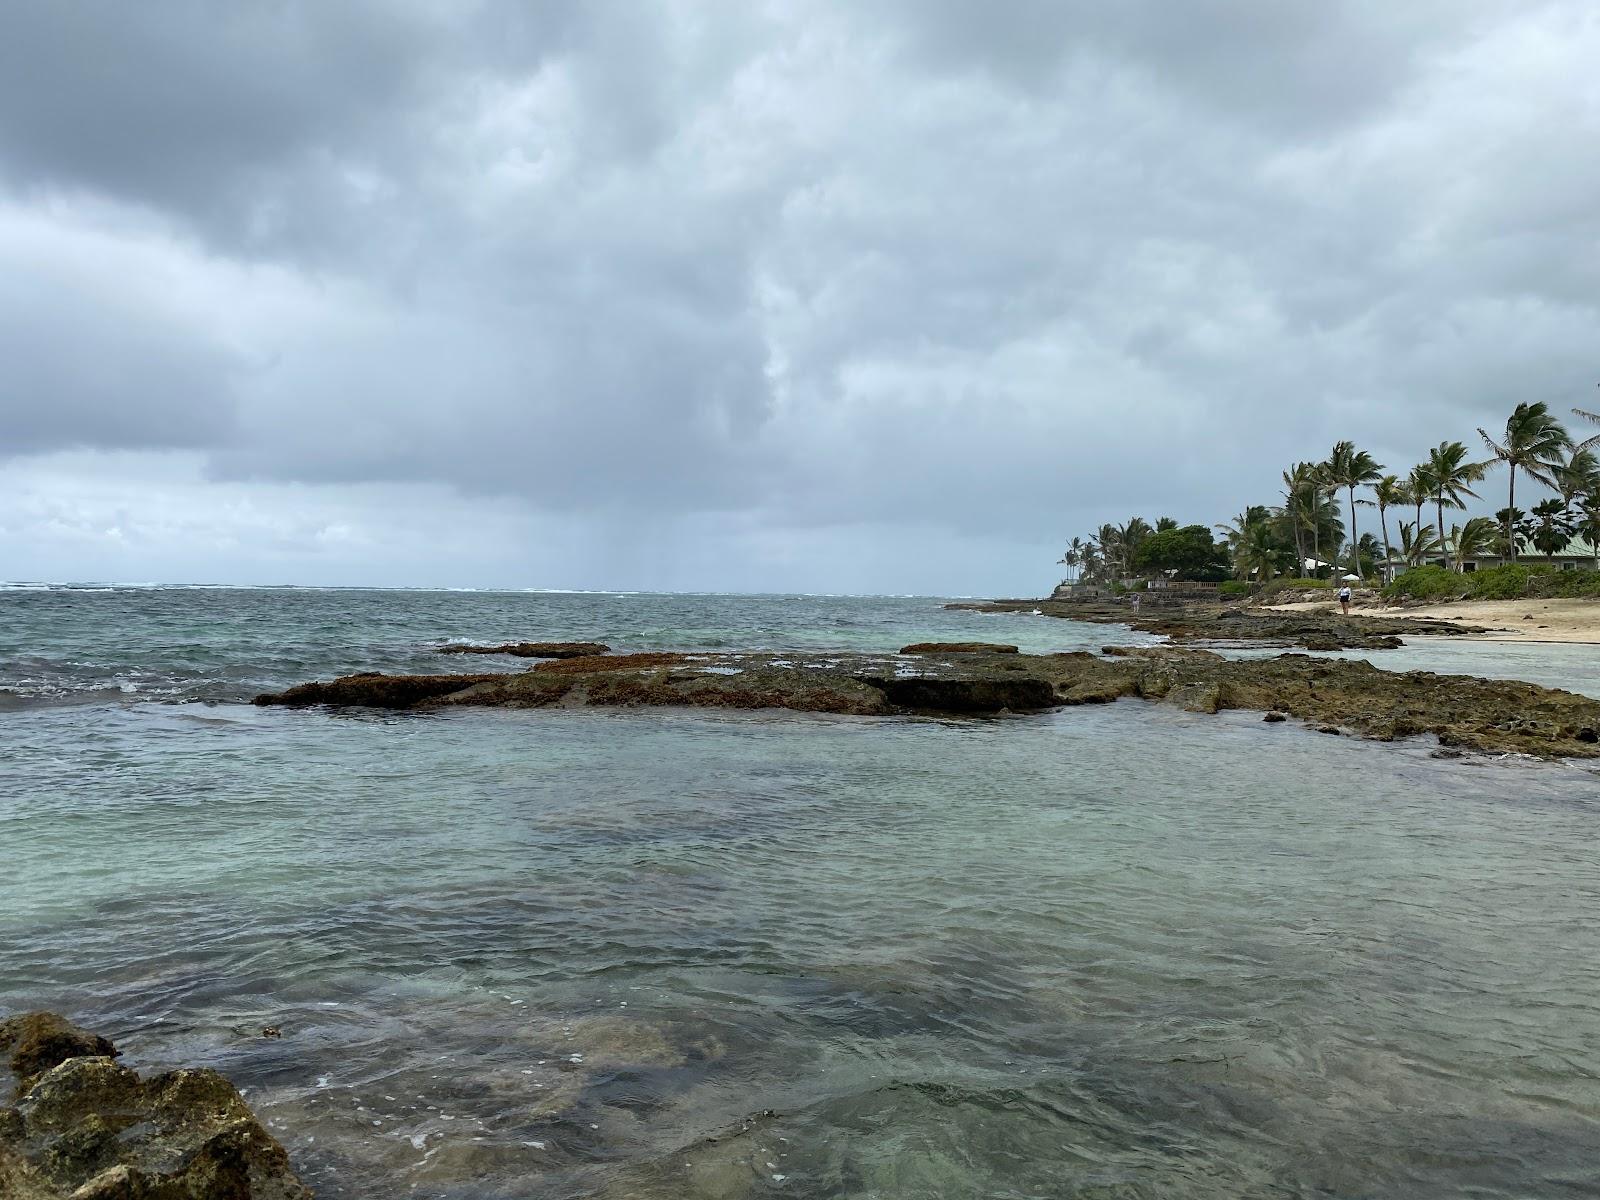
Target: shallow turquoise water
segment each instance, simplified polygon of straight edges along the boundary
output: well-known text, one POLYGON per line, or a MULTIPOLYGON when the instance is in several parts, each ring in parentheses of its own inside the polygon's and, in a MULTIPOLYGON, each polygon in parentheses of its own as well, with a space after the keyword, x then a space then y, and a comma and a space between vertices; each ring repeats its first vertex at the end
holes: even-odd
POLYGON ((435 638, 599 637, 619 647, 737 645, 890 649, 907 639, 985 636, 1050 650, 1115 641, 1116 629, 941 611, 933 601, 327 593, 105 593, 1 599, 0 683, 18 696, 0 718, 0 1007, 57 1006, 119 1038, 136 1067, 211 1063, 239 1081, 322 1196, 1504 1196, 1593 1194, 1600 1129, 1600 777, 1579 767, 1433 760, 1425 743, 1380 747, 1232 714, 1208 718, 1135 703, 979 723, 694 713, 474 712, 413 716, 254 709, 237 701, 260 687, 372 665, 437 668, 435 638))

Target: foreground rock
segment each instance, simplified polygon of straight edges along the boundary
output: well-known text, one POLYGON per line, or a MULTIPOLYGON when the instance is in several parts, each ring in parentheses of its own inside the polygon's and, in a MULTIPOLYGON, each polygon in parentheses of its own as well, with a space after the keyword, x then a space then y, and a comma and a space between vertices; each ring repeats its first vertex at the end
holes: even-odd
POLYGON ((116 1064, 113 1044, 50 1013, 29 1013, 0 1022, 0 1049, 9 1050, 18 1087, 14 1107, 0 1108, 0 1198, 17 1200, 310 1200, 311 1192, 294 1177, 284 1150, 262 1127, 232 1085, 214 1070, 179 1070, 145 1079, 116 1064))
POLYGON ((855 715, 1020 713, 1134 697, 1205 713, 1234 709, 1286 714, 1321 729, 1386 740, 1433 733, 1444 745, 1485 752, 1519 752, 1545 757, 1600 757, 1600 701, 1523 682, 1380 671, 1365 662, 1285 654, 1272 659, 1229 660, 1209 651, 1164 647, 1134 649, 1110 647, 1104 657, 1086 653, 1039 655, 958 649, 914 655, 642 654, 592 657, 545 663, 523 673, 482 676, 350 676, 256 698, 261 705, 347 705, 428 710, 467 706, 531 707, 678 706, 743 709, 774 708, 855 715))
POLYGON ((604 644, 593 642, 517 642, 490 646, 465 644, 452 644, 439 647, 438 652, 444 654, 488 654, 557 660, 605 654, 611 649, 604 644))
POLYGON ((1140 631, 1165 636, 1178 643, 1208 643, 1222 645, 1270 645, 1324 651, 1397 648, 1403 645, 1402 636, 1459 636, 1465 633, 1487 633, 1488 629, 1428 618, 1378 618, 1322 612, 1288 612, 1219 603, 1163 604, 1153 598, 1134 609, 1130 600, 1102 601, 1010 600, 953 603, 947 608, 996 613, 1035 612, 1052 617, 1098 623, 1124 624, 1140 631))

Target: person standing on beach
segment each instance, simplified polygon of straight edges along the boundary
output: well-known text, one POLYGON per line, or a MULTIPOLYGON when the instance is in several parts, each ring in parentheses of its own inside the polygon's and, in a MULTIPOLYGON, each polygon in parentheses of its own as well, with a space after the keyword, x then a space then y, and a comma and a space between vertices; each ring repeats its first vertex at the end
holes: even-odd
POLYGON ((1344 585, 1339 589, 1338 596, 1339 601, 1343 615, 1348 616, 1350 611, 1350 604, 1352 592, 1348 585, 1344 585))

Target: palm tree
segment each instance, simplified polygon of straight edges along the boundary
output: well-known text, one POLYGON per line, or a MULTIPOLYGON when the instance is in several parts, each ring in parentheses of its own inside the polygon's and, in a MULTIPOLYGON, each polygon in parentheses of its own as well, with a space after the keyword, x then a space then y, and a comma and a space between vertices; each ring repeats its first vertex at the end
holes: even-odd
POLYGON ((1583 502, 1577 513, 1576 532, 1588 542, 1594 557, 1594 569, 1600 572, 1600 494, 1592 495, 1583 502))
POLYGON ((1372 484, 1374 500, 1360 502, 1378 508, 1383 539, 1384 563, 1384 578, 1387 583, 1392 579, 1392 554, 1386 520, 1386 512, 1389 507, 1398 507, 1411 504, 1409 488, 1400 482, 1396 475, 1390 473, 1372 484))
POLYGON ((1572 539, 1575 530, 1573 522, 1569 519, 1565 505, 1561 499, 1553 497, 1533 506, 1527 519, 1524 523, 1524 530, 1528 540, 1538 549, 1546 554, 1547 561, 1553 561, 1553 555, 1565 549, 1572 539))
POLYGON ((1350 508, 1349 538, 1352 550, 1352 571, 1360 575, 1359 546, 1355 515, 1355 488, 1373 483, 1379 479, 1382 468, 1367 452, 1357 450, 1351 441, 1346 440, 1336 443, 1324 468, 1324 476, 1331 485, 1348 488, 1350 508))
POLYGON ((1242 549, 1254 534, 1254 528, 1259 525, 1270 525, 1272 518, 1270 511, 1263 506, 1251 506, 1236 516, 1231 523, 1219 523, 1215 527, 1222 536, 1235 565, 1235 571, 1240 579, 1248 578, 1248 570, 1243 564, 1242 549))
POLYGON ((1264 517, 1248 522, 1244 529, 1244 536, 1237 553, 1236 566, 1241 578, 1247 579, 1254 574, 1258 583, 1267 584, 1273 576, 1274 567, 1282 551, 1269 520, 1264 517))
POLYGON ((1315 512, 1319 540, 1325 542, 1331 547, 1330 554, 1336 556, 1345 536, 1345 526, 1338 500, 1333 492, 1324 490, 1320 495, 1315 512))
MULTIPOLYGON (((1580 418, 1593 423, 1600 424, 1600 413, 1575 407, 1571 411, 1580 418)), ((1579 449, 1590 449, 1600 445, 1600 434, 1596 434, 1579 444, 1579 449)))
POLYGON ((1444 537, 1444 525, 1443 510, 1446 506, 1454 508, 1466 508, 1464 497, 1479 498, 1469 485, 1483 479, 1488 464, 1469 462, 1467 447, 1461 442, 1443 441, 1429 453, 1427 472, 1433 487, 1433 497, 1436 502, 1440 537, 1444 537))
POLYGON ((1314 523, 1309 519, 1313 508, 1311 493, 1318 487, 1315 464, 1302 462, 1281 473, 1284 485, 1285 515, 1293 531, 1297 557, 1296 572, 1303 573, 1305 556, 1303 532, 1310 527, 1315 535, 1314 523))
POLYGON ((1371 533, 1362 534, 1357 544, 1357 554, 1361 567, 1358 573, 1365 577, 1377 573, 1376 564, 1382 548, 1377 538, 1371 533))
POLYGON ((1239 513, 1230 523, 1218 523, 1213 527, 1222 537, 1223 542, 1228 548, 1230 552, 1235 551, 1244 539, 1246 530, 1250 522, 1249 510, 1239 513))
POLYGON ((1427 556, 1438 551, 1439 545, 1430 526, 1423 525, 1420 521, 1413 523, 1402 522, 1399 527, 1402 558, 1410 566, 1420 566, 1427 556))
POLYGON ((1578 504, 1580 498, 1600 492, 1600 459, 1593 450, 1584 448, 1580 445, 1572 450, 1565 462, 1556 467, 1553 472, 1555 486, 1565 505, 1569 509, 1578 504))
POLYGON ((1422 525, 1422 508, 1428 497, 1434 495, 1434 483, 1429 464, 1423 463, 1413 467, 1407 476, 1407 489, 1411 496, 1411 503, 1415 506, 1416 518, 1416 525, 1420 529, 1422 525))
POLYGON ((1179 529, 1177 520, 1168 516, 1164 516, 1157 519, 1155 526, 1155 532, 1164 532, 1179 529))
POLYGON ((1453 527, 1449 547, 1453 560, 1453 570, 1462 572, 1464 560, 1484 555, 1492 546, 1497 534, 1496 522, 1487 517, 1480 516, 1468 519, 1464 524, 1453 527))
POLYGON ((1076 570, 1083 564, 1083 556, 1084 544, 1080 538, 1074 537, 1059 562, 1067 567, 1071 581, 1075 582, 1077 577, 1076 570))
POLYGON ((1121 564, 1124 576, 1132 574, 1134 557, 1140 545, 1153 531, 1150 525, 1143 518, 1135 517, 1117 529, 1117 539, 1121 555, 1121 564))
POLYGON ((1526 515, 1520 508, 1511 507, 1495 511, 1494 518, 1498 528, 1496 553, 1509 560, 1511 556, 1510 542, 1507 535, 1509 530, 1517 529, 1521 527, 1526 515))
MULTIPOLYGON (((1508 419, 1502 441, 1495 441, 1481 426, 1478 432, 1496 460, 1507 464, 1510 469, 1508 508, 1515 508, 1515 475, 1519 467, 1534 480, 1548 486, 1554 487, 1552 472, 1561 459, 1561 452, 1573 444, 1564 426, 1552 416, 1544 402, 1523 402, 1518 404, 1508 419)), ((1509 524, 1506 533, 1513 563, 1517 554, 1517 540, 1509 524)))
POLYGON ((1336 548, 1344 537, 1344 526, 1338 505, 1331 498, 1321 464, 1297 463, 1293 469, 1283 473, 1286 504, 1280 516, 1290 528, 1296 545, 1297 573, 1304 573, 1306 558, 1303 537, 1304 532, 1310 531, 1312 544, 1311 561, 1316 564, 1313 573, 1325 565, 1320 558, 1320 542, 1327 541, 1336 548))
POLYGON ((1122 552, 1118 527, 1108 522, 1100 526, 1092 540, 1101 561, 1102 572, 1108 578, 1115 578, 1117 569, 1120 564, 1122 552))
POLYGON ((1086 581, 1094 581, 1103 577, 1104 565, 1104 560, 1099 547, 1092 539, 1085 543, 1081 552, 1081 569, 1079 579, 1086 581))

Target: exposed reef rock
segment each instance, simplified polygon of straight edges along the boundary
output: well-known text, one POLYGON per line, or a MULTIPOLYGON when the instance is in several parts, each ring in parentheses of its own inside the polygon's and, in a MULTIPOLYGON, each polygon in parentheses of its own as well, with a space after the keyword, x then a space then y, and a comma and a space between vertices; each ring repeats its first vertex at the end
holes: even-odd
POLYGON ((611 649, 607 645, 595 642, 518 642, 489 646, 485 645, 451 644, 437 648, 440 654, 499 654, 530 658, 566 659, 606 654, 611 649))
POLYGON ((1019 653, 1019 647, 1015 645, 980 642, 954 642, 948 643, 930 642, 907 645, 900 650, 900 654, 982 653, 999 653, 1014 654, 1019 653))
POLYGON ((557 662, 540 663, 534 670, 546 674, 583 674, 633 670, 677 665, 685 661, 685 655, 668 652, 644 652, 612 656, 602 655, 584 656, 557 662))
POLYGON ((1488 629, 1423 618, 1382 618, 1311 612, 1278 612, 1244 606, 1215 603, 1164 604, 1154 599, 1135 610, 1129 601, 1006 600, 952 603, 947 608, 996 613, 1030 613, 1085 622, 1125 624, 1139 631, 1165 636, 1177 643, 1251 644, 1296 647, 1318 651, 1397 648, 1403 645, 1400 634, 1458 636, 1467 633, 1486 633, 1488 629))
MULTIPOLYGON (((272 702, 284 704, 324 704, 403 709, 497 678, 491 674, 465 674, 398 676, 369 672, 341 678, 330 683, 313 683, 294 688, 272 698, 272 702)), ((268 702, 266 697, 256 697, 257 704, 268 702)))
POLYGON ((16 1077, 19 1094, 26 1092, 40 1075, 69 1058, 87 1056, 116 1057, 119 1053, 109 1040, 84 1030, 56 1014, 47 1012, 32 1012, 0 1021, 0 1051, 10 1051, 9 1067, 16 1077))
POLYGON ((12 1050, 11 1065, 18 1078, 15 1106, 0 1109, 0 1198, 21 1200, 310 1200, 311 1192, 292 1174, 286 1152, 262 1127, 233 1086, 214 1070, 179 1070, 144 1079, 113 1061, 118 1052, 110 1042, 50 1013, 29 1013, 0 1022, 0 1048, 12 1050))
POLYGON ((1086 653, 1035 655, 990 651, 947 650, 900 657, 887 655, 639 654, 548 662, 525 672, 484 676, 352 676, 255 698, 262 705, 363 705, 383 708, 649 706, 681 706, 744 709, 776 708, 853 715, 1022 713, 1136 697, 1203 713, 1240 709, 1292 716, 1309 725, 1384 740, 1433 733, 1443 745, 1486 752, 1519 752, 1545 757, 1600 757, 1600 701, 1527 683, 1418 672, 1385 672, 1363 662, 1286 654, 1270 659, 1229 660, 1209 651, 1168 647, 1108 647, 1103 656, 1086 653))

